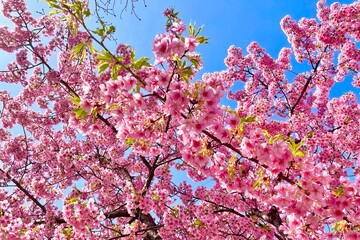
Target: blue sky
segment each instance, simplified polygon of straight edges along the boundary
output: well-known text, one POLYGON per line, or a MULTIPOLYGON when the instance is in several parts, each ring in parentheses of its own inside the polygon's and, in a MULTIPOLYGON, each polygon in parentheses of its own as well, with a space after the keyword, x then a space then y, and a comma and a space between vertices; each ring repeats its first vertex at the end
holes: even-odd
MULTIPOLYGON (((136 4, 136 12, 142 21, 137 20, 135 16, 130 14, 130 9, 122 14, 122 19, 117 18, 115 21, 117 26, 117 37, 120 42, 128 43, 132 45, 138 56, 152 56, 151 43, 155 35, 164 31, 164 27, 165 19, 162 14, 165 8, 170 7, 174 7, 178 11, 185 24, 192 22, 196 22, 198 26, 204 25, 203 31, 203 35, 211 38, 209 44, 199 47, 198 50, 202 55, 204 63, 204 68, 196 78, 201 78, 201 74, 207 72, 219 71, 225 69, 224 59, 227 55, 227 50, 229 46, 234 45, 245 50, 249 43, 256 40, 272 57, 277 58, 279 50, 283 47, 290 47, 287 38, 281 29, 280 22, 283 17, 288 14, 295 20, 299 20, 303 17, 310 18, 316 18, 316 0, 234 0, 220 1, 210 0, 206 1, 202 0, 194 1, 175 0, 171 1, 156 1, 146 0, 147 7, 139 0, 136 4)), ((359 94, 359 90, 351 87, 351 78, 346 81, 338 84, 331 93, 331 97, 339 97, 342 93, 351 90, 359 94)), ((299 71, 308 69, 306 65, 298 65, 293 68, 299 71)), ((355 1, 350 0, 338 1, 343 4, 348 4, 355 1)), ((117 4, 119 15, 123 5, 117 4)), ((328 5, 335 2, 327 0, 328 5)))
MULTIPOLYGON (((204 71, 216 71, 224 68, 223 60, 226 56, 228 47, 234 45, 245 49, 250 42, 254 41, 258 41, 272 56, 277 57, 279 50, 285 46, 289 46, 287 40, 280 27, 280 20, 287 14, 291 15, 294 19, 298 20, 302 17, 316 17, 316 0, 235 0, 220 1, 208 0, 188 1, 180 0, 166 1, 146 0, 147 8, 140 0, 136 4, 136 11, 138 15, 142 20, 138 21, 129 11, 124 13, 121 20, 117 20, 118 26, 118 32, 117 36, 119 40, 133 45, 137 52, 148 56, 151 55, 151 42, 155 34, 160 33, 164 28, 165 19, 162 15, 163 10, 167 7, 173 6, 178 11, 186 24, 190 22, 196 21, 197 25, 204 25, 203 34, 211 38, 209 44, 204 46, 199 49, 204 59, 204 71)), ((350 3, 354 1, 346 0, 339 3, 350 3)), ((117 5, 120 11, 122 6, 117 5)), ((335 1, 328 1, 329 4, 335 1)))
MULTIPOLYGON (((303 17, 310 18, 316 18, 316 0, 229 0, 225 1, 205 0, 190 1, 178 0, 169 1, 151 0, 146 0, 146 8, 141 0, 140 0, 135 6, 137 14, 142 20, 138 21, 135 16, 130 14, 130 9, 122 15, 122 19, 113 21, 117 23, 117 37, 120 42, 128 43, 132 45, 136 51, 138 56, 152 56, 151 47, 151 43, 155 35, 162 32, 164 28, 165 19, 162 14, 165 8, 170 7, 174 7, 178 11, 185 24, 192 22, 196 22, 198 26, 204 25, 203 31, 203 35, 210 38, 209 44, 199 47, 198 50, 202 55, 204 63, 204 68, 196 78, 201 78, 201 73, 219 71, 225 69, 224 59, 227 55, 227 50, 229 46, 234 45, 245 50, 249 43, 256 40, 272 57, 277 58, 279 50, 283 47, 290 47, 287 38, 280 28, 280 21, 284 16, 288 14, 295 20, 299 20, 303 17)), ((346 79, 348 80, 341 83, 337 83, 331 92, 331 97, 340 97, 343 93, 351 90, 358 94, 359 90, 352 87, 350 78, 346 79)), ((294 66, 297 71, 305 71, 309 69, 305 64, 294 66)), ((343 4, 348 4, 354 2, 353 0, 338 1, 343 4)), ((335 2, 327 0, 328 5, 335 2)), ((242 87, 242 84, 238 84, 234 87, 242 87)), ((117 5, 120 12, 122 6, 117 5)))

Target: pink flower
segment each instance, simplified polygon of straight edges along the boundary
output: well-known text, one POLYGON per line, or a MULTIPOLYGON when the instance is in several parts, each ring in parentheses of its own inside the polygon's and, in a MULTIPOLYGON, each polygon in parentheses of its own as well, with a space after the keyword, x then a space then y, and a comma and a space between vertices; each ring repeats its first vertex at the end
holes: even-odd
POLYGON ((253 152, 255 147, 253 143, 249 138, 245 137, 242 140, 240 147, 241 146, 242 153, 245 157, 249 158, 253 157, 253 152))
POLYGON ((85 98, 81 99, 81 107, 88 113, 90 113, 92 108, 92 104, 87 100, 89 99, 83 99, 85 98))
POLYGON ((199 43, 196 37, 192 36, 190 36, 185 38, 185 48, 189 50, 191 52, 195 51, 196 47, 200 44, 199 43))
POLYGON ((166 58, 170 56, 170 48, 171 40, 169 35, 165 34, 161 34, 156 36, 154 41, 153 43, 153 47, 152 49, 154 53, 157 58, 166 58))
POLYGON ((169 17, 171 13, 171 10, 167 8, 168 9, 165 9, 163 13, 165 17, 169 17))
POLYGON ((182 34, 186 29, 186 27, 184 23, 182 22, 175 21, 172 25, 170 29, 171 32, 177 35, 182 34))

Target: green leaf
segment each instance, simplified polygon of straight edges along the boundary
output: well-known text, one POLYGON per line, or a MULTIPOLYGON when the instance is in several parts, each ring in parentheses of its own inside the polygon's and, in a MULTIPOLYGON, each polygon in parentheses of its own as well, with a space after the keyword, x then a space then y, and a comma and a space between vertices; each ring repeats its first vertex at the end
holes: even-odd
POLYGON ((342 185, 336 189, 335 188, 332 192, 336 197, 340 197, 344 195, 344 186, 342 185))
POLYGON ((185 94, 191 97, 192 95, 190 91, 186 90, 185 89, 184 94, 185 94))
POLYGON ((72 52, 75 56, 79 56, 80 52, 84 49, 85 45, 85 44, 86 43, 82 42, 78 44, 72 48, 72 52))
POLYGON ((104 22, 104 20, 103 22, 100 18, 99 21, 103 29, 107 28, 106 27, 106 26, 104 22))
POLYGON ((299 151, 302 145, 303 145, 303 141, 300 141, 300 142, 294 145, 294 150, 295 152, 299 151))
POLYGON ((269 225, 265 224, 260 226, 262 227, 262 228, 268 231, 270 231, 272 229, 269 225))
POLYGON ((198 59, 194 58, 190 58, 190 62, 194 65, 195 68, 198 68, 199 67, 199 63, 198 59))
POLYGON ((189 66, 187 67, 186 67, 181 70, 181 74, 185 81, 188 82, 189 78, 189 76, 192 76, 193 74, 192 68, 189 66))
POLYGON ((200 34, 204 26, 203 24, 202 26, 198 28, 197 33, 196 32, 195 36, 199 36, 197 35, 200 34))
POLYGON ((106 109, 109 110, 111 110, 119 108, 118 107, 118 105, 114 104, 110 106, 106 109))
POLYGON ((67 201, 68 204, 70 205, 74 205, 79 199, 79 197, 74 197, 68 200, 67 201))
POLYGON ((177 65, 178 66, 180 67, 182 64, 181 59, 179 58, 176 59, 177 65))
POLYGON ((270 137, 270 135, 268 131, 263 129, 262 131, 265 135, 268 140, 270 137))
POLYGON ((120 66, 115 64, 112 68, 111 71, 111 76, 113 80, 117 80, 118 78, 118 72, 120 68, 120 66))
POLYGON ((125 145, 132 146, 135 142, 135 138, 130 138, 126 139, 125 143, 127 144, 125 145))
POLYGON ((74 4, 72 4, 63 2, 60 4, 64 7, 66 7, 73 8, 74 4))
POLYGON ((109 35, 115 32, 116 30, 116 28, 112 25, 107 29, 106 34, 109 35))
POLYGON ((75 94, 71 100, 72 103, 78 106, 80 106, 80 100, 79 96, 76 95, 75 94))
POLYGON ((172 216, 176 218, 177 218, 179 214, 179 210, 177 206, 174 206, 172 209, 171 213, 169 214, 172 216))
POLYGON ((103 29, 99 29, 98 27, 98 29, 91 31, 101 37, 103 37, 105 32, 105 30, 103 29))
POLYGON ((341 232, 345 230, 347 226, 348 225, 346 220, 342 220, 337 222, 336 222, 332 228, 335 232, 341 232))
POLYGON ((136 51, 132 49, 130 55, 131 53, 131 58, 132 62, 134 62, 136 58, 135 52, 136 51))
POLYGON ((272 144, 277 141, 284 138, 283 137, 281 134, 278 134, 274 136, 269 139, 269 143, 272 144))
POLYGON ((72 231, 72 227, 70 226, 71 227, 67 227, 62 230, 62 234, 66 236, 68 238, 72 237, 71 236, 72 231))
POLYGON ((79 107, 80 108, 78 108, 74 110, 72 111, 74 111, 76 115, 75 114, 76 119, 81 119, 81 120, 86 118, 88 114, 85 110, 79 107))
POLYGON ((297 151, 295 154, 295 156, 297 156, 301 158, 305 157, 305 153, 301 151, 297 151))
POLYGON ((48 16, 52 16, 53 15, 59 13, 59 10, 55 9, 51 10, 48 14, 48 16))
POLYGON ((208 42, 208 38, 207 38, 203 36, 198 36, 196 37, 199 43, 202 44, 207 44, 208 42))
POLYGON ((60 9, 60 6, 58 5, 56 0, 43 0, 48 3, 49 7, 52 8, 60 9))
POLYGON ((91 53, 96 53, 96 51, 93 45, 92 44, 88 44, 88 47, 91 53))
POLYGON ((197 83, 195 83, 195 87, 194 98, 196 99, 199 95, 199 84, 197 83))
POLYGON ((154 200, 159 201, 161 200, 161 197, 158 195, 154 193, 154 194, 151 195, 151 196, 154 200))
POLYGON ((230 180, 234 180, 235 174, 235 167, 234 166, 230 166, 226 169, 228 170, 230 180))
POLYGON ((91 13, 89 9, 87 9, 87 10, 83 12, 84 16, 86 17, 90 17, 91 15, 91 13))
POLYGON ((251 116, 244 117, 240 119, 239 125, 238 127, 240 132, 242 132, 244 129, 245 123, 257 122, 256 121, 256 116, 251 115, 251 116))
POLYGON ((199 220, 194 221, 191 225, 192 226, 194 226, 198 228, 199 230, 203 224, 203 222, 202 221, 198 219, 199 220))
POLYGON ((301 158, 305 156, 305 154, 301 151, 300 150, 300 149, 304 142, 302 141, 298 142, 300 143, 295 143, 294 138, 293 140, 290 136, 287 140, 288 145, 290 149, 292 152, 293 156, 297 156, 301 157, 301 158))
POLYGON ((112 54, 110 52, 103 50, 100 55, 99 55, 95 58, 100 61, 108 61, 112 58, 112 54))
POLYGON ((140 87, 139 85, 136 85, 136 88, 134 90, 135 93, 140 93, 141 88, 140 87))
POLYGON ((310 132, 306 134, 307 139, 308 138, 312 138, 314 131, 315 130, 311 130, 310 132))
POLYGON ((124 59, 122 56, 117 56, 116 59, 119 63, 120 62, 124 59))
POLYGON ((252 190, 254 190, 260 187, 262 183, 262 178, 258 179, 254 184, 253 183, 252 190))
POLYGON ((27 228, 22 228, 20 232, 18 233, 21 235, 25 235, 27 231, 27 228))
POLYGON ((190 23, 188 28, 189 32, 190 35, 193 36, 194 36, 195 32, 195 23, 194 26, 190 23))
POLYGON ((106 62, 103 62, 102 64, 98 66, 98 74, 99 74, 105 71, 109 66, 110 65, 106 62))
POLYGON ((134 68, 138 70, 142 68, 144 66, 149 66, 147 67, 151 66, 148 61, 150 60, 150 58, 144 57, 143 57, 139 59, 133 63, 134 68))

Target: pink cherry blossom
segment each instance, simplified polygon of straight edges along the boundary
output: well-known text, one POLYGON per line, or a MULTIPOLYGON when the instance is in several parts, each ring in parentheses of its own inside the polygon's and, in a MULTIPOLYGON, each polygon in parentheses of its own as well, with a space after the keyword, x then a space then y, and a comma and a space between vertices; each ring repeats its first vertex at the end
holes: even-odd
POLYGON ((351 82, 355 88, 359 88, 359 1, 345 5, 334 3, 329 6, 322 0, 317 3, 317 19, 302 18, 298 22, 286 15, 280 23, 288 39, 290 47, 281 49, 275 59, 257 42, 250 43, 246 51, 231 45, 225 60, 226 70, 196 76, 204 64, 196 51, 204 36, 187 34, 185 24, 174 9, 166 9, 164 14, 167 19, 165 31, 155 36, 152 46, 155 61, 136 56, 131 46, 121 43, 113 47, 92 24, 88 22, 86 9, 92 10, 86 1, 78 1, 68 5, 66 1, 50 1, 58 12, 39 16, 30 12, 24 0, 2 0, 2 14, 13 24, 0 29, 0 50, 12 55, 14 61, 6 63, 0 73, 0 82, 17 84, 19 93, 0 90, 1 111, 0 118, 0 239, 181 239, 356 239, 360 237, 360 171, 359 100, 356 92, 347 92, 336 98, 329 95, 338 82, 351 82), (237 107, 222 106, 224 96, 235 102, 237 107), (301 70, 292 69, 292 53, 297 62, 303 64, 301 70), (244 83, 244 89, 233 88, 239 81, 244 83))

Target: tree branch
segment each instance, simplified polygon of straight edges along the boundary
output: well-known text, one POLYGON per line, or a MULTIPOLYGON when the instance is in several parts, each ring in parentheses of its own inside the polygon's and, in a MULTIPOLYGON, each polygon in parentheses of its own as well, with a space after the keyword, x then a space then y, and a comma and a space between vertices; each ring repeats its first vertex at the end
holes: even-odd
POLYGON ((22 186, 18 181, 13 178, 6 172, 2 169, 0 167, 0 171, 6 175, 8 179, 12 181, 16 186, 19 189, 28 197, 45 213, 46 213, 46 209, 44 205, 43 205, 27 190, 23 187, 22 186))

